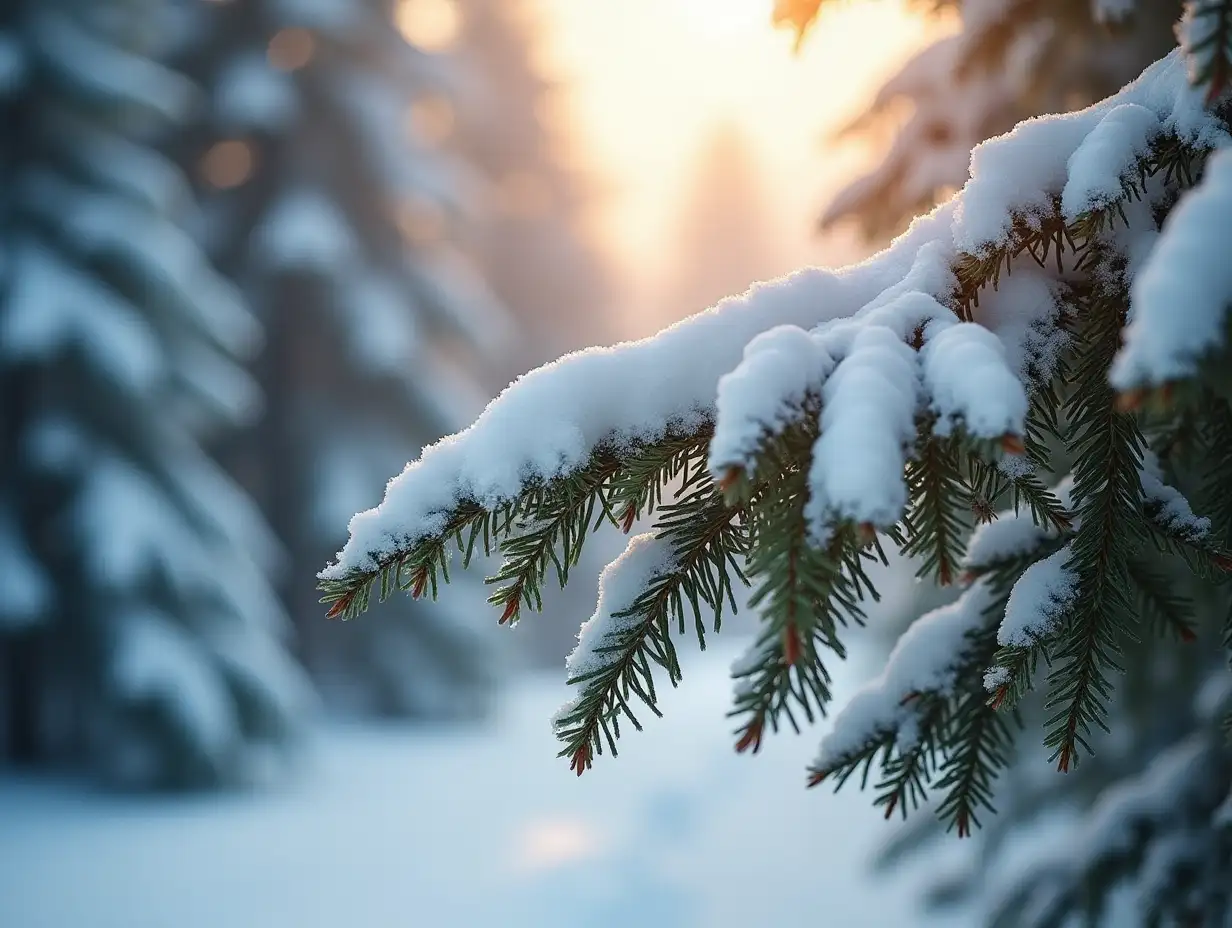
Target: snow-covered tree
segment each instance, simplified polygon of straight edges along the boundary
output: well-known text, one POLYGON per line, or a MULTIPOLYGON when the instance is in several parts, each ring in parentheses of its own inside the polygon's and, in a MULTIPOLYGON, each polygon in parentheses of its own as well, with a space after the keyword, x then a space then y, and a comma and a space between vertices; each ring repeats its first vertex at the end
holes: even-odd
MULTIPOLYGON (((1085 106, 1117 90, 1174 45, 1172 25, 1180 14, 1180 0, 941 0, 930 5, 958 16, 961 28, 922 50, 885 82, 870 105, 839 132, 840 139, 862 135, 871 129, 892 128, 891 140, 879 164, 835 195, 820 218, 822 229, 852 219, 869 239, 882 239, 902 230, 914 216, 947 197, 965 182, 971 149, 981 141, 1007 131, 1024 118, 1085 106)), ((804 30, 826 6, 826 0, 779 0, 779 17, 804 30)))
POLYGON ((513 376, 571 349, 612 340, 613 281, 588 222, 595 191, 556 115, 565 102, 565 89, 546 78, 535 58, 537 30, 532 8, 523 0, 458 0, 461 26, 453 49, 464 76, 456 109, 424 110, 429 122, 443 118, 456 124, 453 146, 481 173, 485 211, 472 236, 477 259, 489 285, 526 331, 524 350, 511 359, 525 363, 508 373, 513 376))
POLYGON ((3 446, 0 467, 0 697, 5 706, 8 755, 14 762, 83 764, 123 785, 173 787, 229 782, 258 774, 292 730, 309 692, 281 643, 286 619, 264 577, 277 548, 252 503, 202 450, 201 441, 252 413, 259 394, 238 360, 259 342, 259 327, 180 226, 191 202, 181 174, 148 143, 161 128, 186 116, 194 96, 189 82, 151 59, 162 3, 156 0, 30 0, 8 4, 0 16, 0 103, 8 129, 0 141, 6 183, 0 203, 0 381, 3 385, 3 446))
POLYGON ((1232 560, 1232 390, 1228 308, 1232 301, 1225 240, 1232 199, 1232 157, 1222 63, 1229 54, 1225 4, 1190 5, 1177 48, 1113 96, 1081 111, 1029 121, 975 149, 964 187, 869 261, 838 271, 812 269, 748 290, 641 342, 569 356, 514 383, 470 428, 428 449, 389 484, 382 504, 353 518, 348 543, 320 577, 333 616, 358 616, 373 590, 431 594, 457 545, 466 555, 496 544, 506 556, 505 583, 494 598, 505 621, 533 605, 550 569, 570 565, 598 523, 626 530, 647 513, 656 521, 604 573, 598 605, 567 664, 576 695, 553 720, 564 756, 580 776, 645 707, 657 713, 657 685, 682 679, 672 630, 705 638, 708 620, 735 606, 734 585, 748 581, 761 626, 755 645, 734 665, 737 750, 755 752, 769 732, 815 719, 832 701, 826 663, 843 656, 874 590, 865 566, 892 546, 919 558, 922 571, 963 594, 910 626, 878 675, 837 712, 808 775, 811 784, 872 780, 876 804, 890 816, 930 800, 946 829, 967 836, 990 814, 994 790, 1016 747, 1043 737, 1045 756, 1033 768, 1074 776, 1115 757, 1121 732, 1141 766, 1108 764, 1115 782, 1079 820, 1066 849, 1023 876, 998 914, 1002 924, 1061 925, 1072 915, 1099 921, 1117 884, 1133 879, 1144 924, 1226 924, 1232 880, 1232 756, 1229 745, 1232 560), (1150 674, 1149 699, 1175 707, 1156 731, 1138 731, 1114 705, 1141 692, 1139 674, 1150 674), (1019 710, 1033 691, 1045 698, 1045 716, 1023 732, 1019 710))
POLYGON ((679 208, 680 214, 661 299, 670 318, 678 318, 682 307, 705 306, 730 293, 740 291, 752 281, 770 278, 782 269, 779 264, 782 251, 752 141, 738 125, 722 122, 707 136, 695 162, 679 208))
POLYGON ((266 349, 255 366, 267 399, 264 417, 227 456, 259 501, 290 554, 282 592, 299 634, 302 657, 330 700, 361 711, 395 715, 435 715, 474 705, 489 676, 459 606, 451 616, 399 603, 388 621, 346 631, 321 620, 311 581, 317 565, 341 543, 350 512, 376 501, 387 475, 425 444, 474 415, 489 394, 475 374, 477 358, 500 364, 510 339, 510 322, 457 242, 470 220, 478 175, 447 150, 442 124, 461 85, 453 57, 410 45, 399 30, 393 1, 252 0, 186 5, 183 24, 185 68, 206 88, 209 103, 197 137, 185 144, 184 161, 194 169, 205 205, 201 236, 218 267, 237 283, 267 329, 266 349))

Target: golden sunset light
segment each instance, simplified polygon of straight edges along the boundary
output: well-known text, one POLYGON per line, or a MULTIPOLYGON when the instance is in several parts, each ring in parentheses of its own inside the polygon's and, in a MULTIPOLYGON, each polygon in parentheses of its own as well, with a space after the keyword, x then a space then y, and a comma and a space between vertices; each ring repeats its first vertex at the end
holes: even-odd
POLYGON ((794 34, 771 24, 771 0, 537 0, 546 68, 570 84, 566 112, 568 134, 586 163, 600 174, 608 192, 598 217, 606 240, 629 270, 635 314, 673 255, 672 224, 685 182, 708 136, 722 124, 744 133, 761 174, 776 237, 778 261, 767 273, 782 273, 799 264, 826 262, 832 257, 812 233, 813 223, 827 196, 868 161, 861 150, 826 151, 826 135, 856 111, 906 57, 950 27, 909 12, 904 0, 836 5, 825 10, 798 54, 793 54, 794 34))

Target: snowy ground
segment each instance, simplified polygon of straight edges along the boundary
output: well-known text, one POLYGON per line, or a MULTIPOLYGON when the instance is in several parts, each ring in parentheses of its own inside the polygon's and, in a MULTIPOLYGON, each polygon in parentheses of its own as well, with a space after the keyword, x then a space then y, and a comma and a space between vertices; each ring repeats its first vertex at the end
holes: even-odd
POLYGON ((618 926, 827 926, 831 928, 961 925, 963 920, 926 919, 914 908, 919 873, 887 881, 865 874, 867 855, 890 830, 864 796, 803 790, 804 771, 820 732, 778 737, 756 759, 732 754, 728 719, 730 648, 687 664, 684 687, 664 702, 668 716, 627 737, 620 758, 604 757, 579 781, 558 758, 547 718, 568 693, 556 675, 519 684, 507 696, 499 720, 486 730, 466 733, 368 729, 329 729, 316 738, 306 771, 293 785, 261 794, 156 800, 99 795, 75 785, 0 779, 0 923, 7 928, 359 928, 464 926, 614 928, 618 926))

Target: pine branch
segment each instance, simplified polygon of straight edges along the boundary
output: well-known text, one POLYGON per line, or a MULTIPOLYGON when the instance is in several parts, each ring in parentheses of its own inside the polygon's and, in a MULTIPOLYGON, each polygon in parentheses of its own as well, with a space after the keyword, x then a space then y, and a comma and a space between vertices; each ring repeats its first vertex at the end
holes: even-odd
POLYGON ((932 576, 943 586, 948 586, 956 579, 966 532, 963 513, 971 509, 971 495, 959 470, 955 439, 938 437, 930 434, 920 441, 917 458, 908 464, 907 480, 911 505, 905 521, 907 529, 907 541, 903 549, 905 555, 919 557, 922 562, 916 576, 932 576))
POLYGON ((824 549, 814 545, 806 512, 809 495, 809 473, 816 430, 816 415, 809 415, 764 446, 755 469, 762 479, 750 502, 750 554, 747 571, 756 588, 749 605, 760 612, 761 626, 756 644, 734 670, 738 690, 732 716, 743 716, 736 749, 758 751, 767 725, 776 733, 783 713, 795 731, 800 731, 793 704, 811 724, 831 700, 830 677, 821 658, 825 650, 846 657, 837 629, 850 619, 862 624, 863 615, 859 607, 863 582, 872 596, 876 595, 863 572, 857 530, 840 525, 824 549))
POLYGON ((1092 297, 1085 313, 1080 354, 1073 378, 1073 392, 1067 406, 1070 430, 1068 443, 1076 459, 1073 494, 1079 523, 1066 567, 1078 576, 1078 595, 1050 655, 1056 666, 1049 677, 1050 695, 1045 707, 1060 710, 1047 721, 1046 745, 1052 748, 1060 770, 1067 771, 1077 762, 1077 745, 1090 750, 1086 737, 1092 724, 1107 731, 1104 719, 1110 691, 1107 669, 1121 669, 1113 659, 1134 619, 1126 564, 1142 534, 1141 518, 1142 490, 1137 469, 1146 445, 1134 419, 1117 410, 1114 394, 1107 382, 1107 372, 1120 343, 1121 312, 1126 303, 1125 293, 1092 297))
MULTIPOLYGON (((992 803, 992 785, 997 773, 1007 765, 1011 740, 1011 733, 1003 717, 988 705, 982 682, 977 676, 968 686, 967 690, 953 711, 943 739, 944 759, 935 788, 948 790, 937 811, 949 830, 955 827, 959 837, 969 837, 973 826, 979 827, 978 811, 981 807, 995 814, 996 810, 992 803)), ((987 655, 995 646, 995 636, 989 635, 993 646, 984 645, 985 658, 980 664, 987 663, 987 655)))
POLYGON ((1141 614, 1153 618, 1155 626, 1161 634, 1172 634, 1179 642, 1194 642, 1197 636, 1193 624, 1193 603, 1186 597, 1174 591, 1174 584, 1169 578, 1153 568, 1139 556, 1128 561, 1128 573, 1138 597, 1141 614))
POLYGON ((737 559, 746 553, 747 538, 737 510, 728 506, 707 478, 681 500, 664 508, 656 527, 657 537, 671 549, 671 569, 654 578, 633 604, 613 617, 621 620, 618 629, 608 634, 597 652, 602 655, 599 666, 568 681, 582 688, 580 694, 560 712, 553 726, 564 746, 559 755, 570 758, 571 768, 580 776, 602 752, 605 741, 615 755, 621 714, 640 730, 640 724, 629 704, 630 695, 635 695, 658 716, 651 664, 664 668, 673 687, 681 680, 681 671, 670 631, 674 619, 683 633, 686 612, 693 612, 699 637, 704 642, 704 613, 713 610, 717 626, 725 603, 736 609, 730 582, 731 571, 742 577, 737 559))
POLYGON ((328 618, 353 619, 367 610, 372 586, 379 581, 382 602, 396 588, 417 597, 437 595, 439 579, 449 580, 448 564, 454 545, 463 553, 463 567, 468 566, 480 543, 485 554, 520 531, 535 534, 547 524, 545 539, 511 546, 518 564, 506 564, 496 582, 509 581, 509 588, 498 592, 492 599, 504 608, 502 622, 515 618, 526 596, 538 603, 537 589, 551 560, 562 573, 579 555, 588 531, 578 529, 589 511, 589 526, 599 505, 606 517, 628 531, 636 517, 661 503, 663 489, 706 446, 713 428, 708 422, 692 432, 670 432, 658 441, 632 445, 599 445, 584 466, 547 482, 528 484, 516 498, 487 506, 473 499, 462 499, 453 510, 440 513, 441 531, 427 536, 403 541, 393 553, 379 558, 375 570, 351 570, 345 576, 321 581, 322 603, 330 603, 328 618), (559 548, 568 525, 569 550, 562 559, 559 548), (601 495, 610 487, 611 501, 601 495))
POLYGON ((498 573, 486 580, 491 584, 503 584, 489 598, 489 602, 502 608, 500 623, 517 624, 524 604, 539 612, 542 607, 542 582, 550 564, 555 567, 559 585, 563 588, 567 582, 570 568, 578 563, 586 537, 597 523, 596 513, 607 513, 603 491, 604 486, 620 469, 620 461, 614 456, 606 456, 599 463, 577 475, 564 480, 555 492, 527 506, 534 516, 519 520, 500 545, 504 560, 498 573))

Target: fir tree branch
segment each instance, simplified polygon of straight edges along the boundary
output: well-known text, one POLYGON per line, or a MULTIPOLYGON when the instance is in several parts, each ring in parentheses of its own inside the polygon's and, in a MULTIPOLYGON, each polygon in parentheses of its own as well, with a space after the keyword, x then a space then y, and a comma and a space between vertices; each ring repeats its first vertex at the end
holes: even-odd
POLYGON ((956 580, 966 533, 963 513, 971 509, 971 495, 959 469, 955 438, 943 438, 928 434, 920 442, 917 458, 908 464, 907 481, 911 505, 905 521, 907 540, 903 550, 905 555, 920 557, 921 563, 917 576, 932 576, 944 587, 956 580))
POLYGON ((1193 642, 1197 638, 1193 625, 1193 604, 1188 598, 1174 591, 1174 584, 1165 576, 1154 569, 1140 557, 1132 557, 1127 564, 1128 574, 1133 583, 1143 615, 1153 618, 1157 630, 1162 634, 1171 634, 1182 642, 1193 642))
POLYGON ((599 667, 568 681, 582 688, 580 694, 559 713, 553 725, 564 747, 558 756, 569 757, 571 768, 580 776, 603 749, 604 741, 615 755, 621 714, 640 730, 640 724, 629 704, 630 694, 635 695, 658 716, 651 664, 662 666, 674 687, 682 677, 670 631, 674 619, 683 632, 686 611, 692 610, 700 640, 704 643, 703 614, 712 609, 717 626, 726 601, 734 611, 736 606, 730 583, 731 571, 742 577, 737 559, 746 553, 747 537, 737 509, 729 507, 706 477, 686 496, 664 509, 656 526, 657 536, 672 549, 671 569, 656 577, 630 607, 614 617, 624 620, 616 631, 609 633, 599 652, 604 655, 599 667))
POLYGON ((1077 745, 1090 750, 1086 737, 1092 724, 1107 730, 1104 718, 1111 689, 1106 670, 1119 668, 1114 657, 1120 650, 1120 640, 1134 621, 1126 563, 1142 536, 1141 514, 1142 490, 1137 467, 1146 445, 1134 419, 1118 411, 1113 391, 1107 383, 1107 372, 1120 343, 1124 292, 1094 296, 1088 303, 1079 358, 1073 378, 1073 390, 1067 409, 1070 426, 1069 445, 1076 459, 1073 494, 1079 522, 1066 568, 1078 576, 1078 594, 1050 654, 1055 666, 1049 678, 1050 695, 1045 708, 1058 710, 1047 722, 1048 732, 1045 741, 1062 771, 1068 771, 1077 761, 1077 745))
POLYGON ((776 732, 783 713, 795 731, 801 730, 792 708, 796 705, 811 724, 831 699, 830 677, 821 658, 825 650, 846 657, 837 629, 849 620, 863 622, 859 603, 863 580, 872 596, 876 595, 862 570, 856 529, 840 525, 824 548, 815 546, 806 512, 809 495, 808 479, 817 421, 813 413, 766 443, 759 455, 756 473, 761 474, 750 504, 750 552, 747 571, 756 588, 749 605, 759 611, 762 625, 755 645, 733 671, 737 684, 733 716, 745 716, 735 748, 757 752, 767 725, 776 732))

